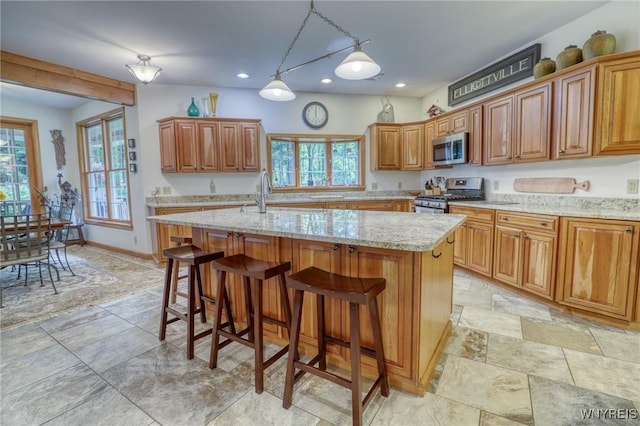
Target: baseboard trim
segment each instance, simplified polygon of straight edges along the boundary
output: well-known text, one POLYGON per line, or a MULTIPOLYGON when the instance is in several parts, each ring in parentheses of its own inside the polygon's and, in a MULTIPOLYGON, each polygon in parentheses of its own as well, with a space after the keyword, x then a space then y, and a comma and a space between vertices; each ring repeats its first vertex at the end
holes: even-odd
POLYGON ((147 260, 153 260, 153 256, 150 254, 142 253, 134 251, 124 249, 120 247, 116 247, 112 246, 85 240, 85 245, 103 249, 111 251, 122 254, 130 255, 131 256, 136 257, 147 260))

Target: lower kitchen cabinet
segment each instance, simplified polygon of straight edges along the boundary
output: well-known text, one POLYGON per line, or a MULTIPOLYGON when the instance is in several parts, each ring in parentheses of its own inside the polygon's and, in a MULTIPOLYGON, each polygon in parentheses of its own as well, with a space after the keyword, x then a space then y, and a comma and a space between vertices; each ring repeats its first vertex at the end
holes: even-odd
POLYGON ((558 226, 558 217, 552 216, 514 213, 501 211, 496 211, 495 241, 493 277, 498 280, 523 289, 548 299, 552 300, 555 280, 558 226))
MULTIPOLYGON (((162 263, 166 261, 166 259, 163 254, 164 249, 175 246, 170 240, 170 236, 175 235, 188 236, 192 235, 190 226, 170 225, 156 222, 150 226, 152 226, 152 230, 151 234, 152 240, 153 252, 152 256, 157 263, 162 263)), ((186 213, 200 210, 200 208, 192 207, 168 207, 164 208, 150 208, 150 215, 162 215, 178 213, 186 213)))
POLYGON ((557 301, 561 304, 625 320, 631 320, 638 282, 638 253, 640 230, 640 222, 566 217, 562 222, 562 233, 558 271, 557 301))
POLYGON ((455 231, 454 262, 457 265, 490 277, 492 272, 493 247, 494 243, 493 235, 494 231, 494 211, 487 209, 479 209, 460 206, 450 205, 449 213, 454 214, 463 214, 467 216, 467 220, 455 231))

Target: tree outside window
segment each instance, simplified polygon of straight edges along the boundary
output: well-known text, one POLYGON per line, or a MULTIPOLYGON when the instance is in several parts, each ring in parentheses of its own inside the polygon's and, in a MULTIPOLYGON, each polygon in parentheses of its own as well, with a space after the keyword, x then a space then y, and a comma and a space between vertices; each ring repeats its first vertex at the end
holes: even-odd
POLYGON ((268 135, 268 151, 270 158, 269 164, 274 190, 305 189, 314 191, 333 190, 359 190, 364 188, 363 166, 364 158, 364 142, 362 136, 318 136, 296 135, 268 135))

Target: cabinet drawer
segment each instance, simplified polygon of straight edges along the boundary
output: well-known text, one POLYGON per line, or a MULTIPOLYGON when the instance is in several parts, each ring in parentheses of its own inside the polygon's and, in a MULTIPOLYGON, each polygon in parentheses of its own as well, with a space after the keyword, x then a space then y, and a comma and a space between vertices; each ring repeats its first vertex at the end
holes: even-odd
POLYGON ((494 210, 490 209, 483 209, 460 206, 449 205, 449 213, 454 214, 462 214, 466 215, 470 219, 485 222, 493 224, 494 220, 494 210))
POLYGON ((502 211, 496 211, 496 224, 508 226, 514 226, 557 233, 558 231, 559 218, 556 216, 552 216, 532 214, 524 214, 502 211))

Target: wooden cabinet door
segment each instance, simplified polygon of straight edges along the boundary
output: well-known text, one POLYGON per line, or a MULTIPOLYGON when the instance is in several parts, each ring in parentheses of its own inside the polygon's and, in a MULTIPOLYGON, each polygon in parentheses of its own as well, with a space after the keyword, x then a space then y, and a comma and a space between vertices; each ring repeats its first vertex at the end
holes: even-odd
POLYGON ((517 229, 504 227, 500 226, 496 226, 495 231, 495 247, 494 256, 493 277, 498 280, 516 286, 520 285, 521 244, 521 231, 517 229))
POLYGON ((482 165, 482 145, 483 139, 482 126, 483 122, 482 105, 478 105, 469 109, 469 129, 468 152, 469 165, 482 165))
POLYGON ((402 126, 402 170, 422 170, 423 166, 424 134, 424 126, 421 124, 402 126))
POLYGON ((433 164, 433 155, 432 142, 435 137, 435 122, 432 121, 425 124, 424 131, 424 152, 423 169, 426 170, 435 169, 435 166, 433 164))
POLYGON ((435 125, 435 137, 440 137, 448 135, 450 132, 450 122, 448 117, 445 117, 440 119, 436 120, 435 125))
POLYGON ((241 148, 239 142, 239 129, 237 123, 220 123, 221 166, 222 172, 235 172, 240 171, 240 165, 239 160, 241 148))
POLYGON ((493 252, 493 225, 479 222, 467 221, 468 239, 467 241, 469 248, 467 260, 467 267, 470 269, 487 276, 491 276, 493 252))
POLYGON ((164 122, 159 125, 160 152, 161 162, 161 173, 175 172, 177 171, 176 148, 175 139, 174 124, 171 120, 171 122, 164 122))
POLYGON ((547 299, 552 300, 555 280, 556 268, 556 237, 527 231, 524 231, 522 238, 522 271, 521 284, 523 288, 547 299))
MULTIPOLYGON (((300 240, 293 240, 293 273, 311 266, 315 266, 329 272, 342 273, 342 258, 347 255, 342 245, 324 242, 300 240)), ((300 338, 302 343, 312 347, 317 347, 317 332, 316 299, 313 295, 306 293, 303 302, 303 314, 301 325, 301 334, 300 338)), ((344 337, 344 310, 341 302, 333 299, 325 299, 325 328, 330 335, 344 337)), ((346 349, 336 345, 329 345, 328 352, 344 355, 346 349)))
POLYGON ((198 130, 199 166, 198 171, 205 172, 218 172, 221 170, 220 163, 220 152, 219 129, 219 124, 214 122, 198 122, 198 130))
MULTIPOLYGON (((346 250, 348 254, 348 268, 347 275, 368 278, 384 277, 387 281, 385 290, 377 297, 380 320, 384 326, 383 345, 387 369, 399 375, 410 377, 411 370, 411 346, 406 341, 412 333, 411 321, 412 315, 412 310, 406 308, 412 305, 413 291, 411 283, 413 282, 413 254, 409 252, 368 247, 348 246, 346 250)), ((363 306, 360 306, 360 332, 361 344, 367 347, 374 347, 369 311, 363 306)), ((343 304, 344 332, 345 340, 349 341, 349 315, 348 304, 343 304)), ((363 365, 376 366, 375 359, 368 357, 362 357, 363 365)))
POLYGON ((638 260, 638 252, 640 223, 623 221, 563 218, 562 234, 561 263, 559 274, 559 303, 627 320, 631 318, 635 290, 633 286, 638 260))
POLYGON ((260 171, 260 162, 259 125, 256 123, 242 123, 239 125, 240 129, 241 146, 242 146, 240 162, 240 170, 245 172, 260 171))
POLYGON ((485 139, 484 152, 484 165, 508 164, 513 162, 512 155, 513 111, 514 97, 511 95, 488 102, 484 106, 485 113, 484 122, 485 139))
POLYGON ((467 255, 469 248, 467 240, 468 232, 466 224, 462 224, 459 228, 456 229, 454 236, 454 251, 453 255, 455 264, 462 267, 467 267, 467 255))
POLYGON ((551 107, 551 91, 552 83, 549 82, 541 86, 532 88, 526 91, 516 93, 515 120, 515 139, 514 162, 527 162, 545 160, 549 159, 549 155, 551 142, 551 125, 550 121, 551 107))
MULTIPOLYGON (((203 245, 206 250, 210 252, 224 252, 225 256, 236 254, 234 244, 234 233, 228 231, 214 230, 203 230, 203 245)), ((215 298, 217 296, 216 292, 217 286, 217 278, 216 273, 210 263, 204 266, 202 273, 203 275, 203 290, 205 294, 215 298)), ((228 285, 227 287, 233 302, 234 296, 230 290, 237 285, 228 285)), ((228 274, 227 282, 233 282, 234 277, 228 274)), ((194 239, 194 244, 197 242, 194 239)), ((240 304, 243 304, 241 299, 240 304)))
POLYGON ((176 141, 177 155, 177 172, 197 172, 199 167, 198 164, 198 153, 197 126, 195 121, 182 121, 176 120, 175 123, 176 141))
POLYGON ((371 165, 374 170, 400 170, 401 164, 400 154, 401 152, 401 131, 400 127, 394 126, 377 126, 371 129, 376 133, 374 145, 372 148, 372 162, 376 163, 371 165))
POLYGON ((584 157, 591 156, 592 150, 593 121, 594 107, 594 92, 595 70, 591 68, 578 73, 572 73, 556 80, 555 94, 555 124, 554 147, 552 155, 553 159, 584 157))
POLYGON ((597 118, 596 133, 597 137, 594 149, 596 155, 625 154, 640 154, 640 61, 637 57, 603 63, 599 65, 598 102, 600 111, 597 118))
POLYGON ((436 137, 440 137, 456 133, 464 132, 468 131, 468 112, 465 108, 464 110, 455 112, 440 119, 436 120, 435 124, 436 128, 436 137))
POLYGON ((384 211, 394 211, 393 201, 389 200, 364 200, 366 201, 352 202, 349 203, 349 208, 355 210, 361 210, 384 211))

